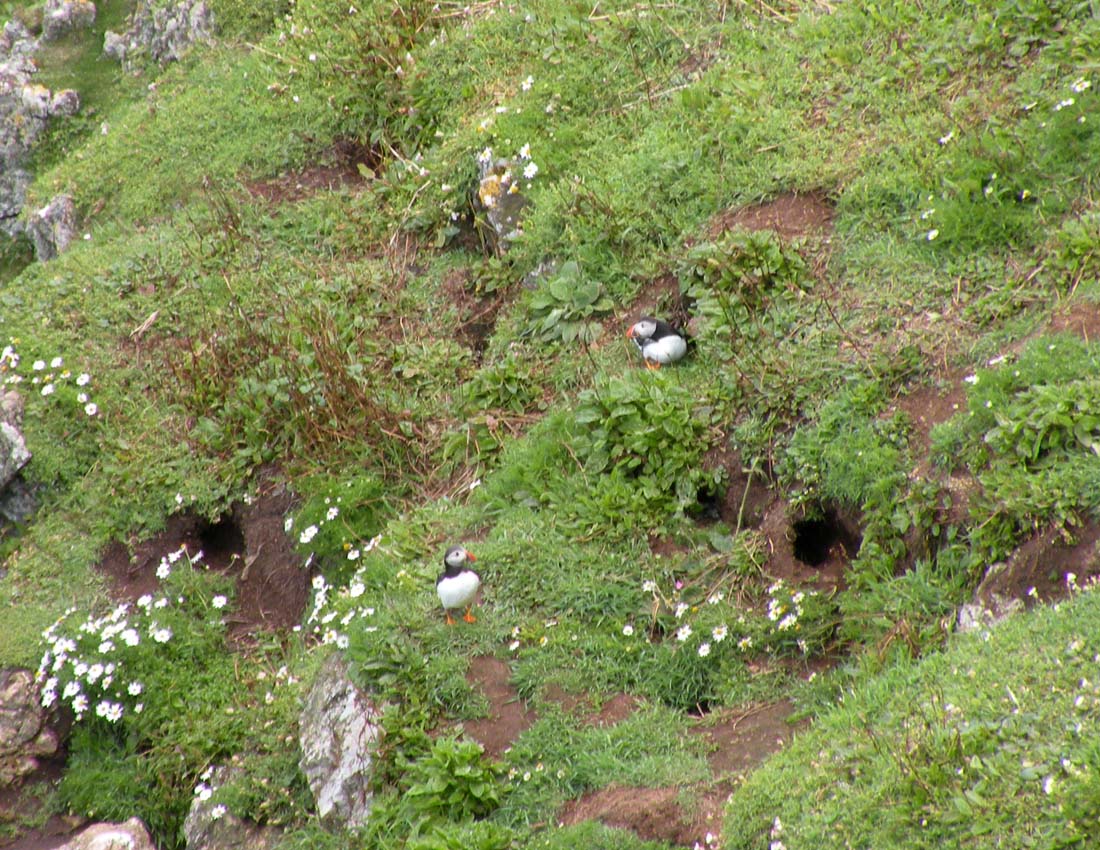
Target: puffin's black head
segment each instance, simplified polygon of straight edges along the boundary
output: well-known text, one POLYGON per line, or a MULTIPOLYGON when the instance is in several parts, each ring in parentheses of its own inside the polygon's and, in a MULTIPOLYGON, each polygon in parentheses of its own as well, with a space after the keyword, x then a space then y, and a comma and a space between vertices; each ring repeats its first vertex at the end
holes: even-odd
POLYGON ((653 338, 658 329, 658 325, 661 324, 658 320, 648 316, 642 316, 627 332, 627 337, 633 340, 640 345, 644 342, 653 338))
POLYGON ((472 563, 476 561, 476 557, 461 546, 454 546, 447 550, 444 559, 444 563, 446 568, 446 572, 451 575, 456 575, 466 567, 468 562, 472 563))

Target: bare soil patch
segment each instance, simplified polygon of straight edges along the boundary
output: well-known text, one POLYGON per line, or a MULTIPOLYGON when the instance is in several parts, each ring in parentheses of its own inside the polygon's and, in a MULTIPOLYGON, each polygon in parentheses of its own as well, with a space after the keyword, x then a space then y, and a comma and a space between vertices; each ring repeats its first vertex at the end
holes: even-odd
MULTIPOLYGON (((0 824, 14 824, 38 817, 43 804, 39 789, 42 784, 57 784, 63 772, 65 755, 54 759, 41 761, 39 768, 16 787, 7 787, 0 789, 0 824)), ((52 850, 67 842, 74 833, 86 823, 84 818, 51 814, 42 825, 21 832, 19 836, 8 840, 0 839, 0 847, 4 850, 52 850)))
POLYGON ((566 804, 558 818, 565 826, 594 819, 608 826, 631 830, 644 839, 665 841, 688 848, 703 842, 706 834, 719 835, 724 807, 737 776, 743 776, 787 743, 797 730, 808 724, 791 725, 787 721, 793 707, 787 701, 710 714, 690 731, 706 738, 711 748, 708 760, 721 781, 711 784, 654 788, 643 788, 614 785, 588 793, 566 804))
POLYGON ((193 513, 185 512, 170 517, 164 530, 145 540, 127 545, 117 541, 109 545, 102 555, 98 568, 109 580, 112 594, 120 600, 135 601, 142 595, 155 593, 160 584, 156 571, 164 555, 183 547, 191 554, 203 553, 202 561, 211 569, 237 577, 237 606, 228 618, 232 635, 240 640, 258 629, 277 630, 288 629, 299 623, 309 596, 310 577, 284 530, 284 520, 294 503, 294 498, 284 485, 269 479, 262 484, 258 496, 248 504, 237 503, 226 516, 210 521, 193 513))
POLYGON ((707 759, 715 773, 743 775, 754 768, 787 743, 799 729, 807 727, 810 721, 792 724, 787 721, 794 709, 789 700, 724 710, 709 714, 691 730, 694 734, 704 736, 713 748, 707 759))
POLYGON ((1060 310, 1053 315, 1049 323, 1047 330, 1052 333, 1065 332, 1076 334, 1088 341, 1100 338, 1100 304, 1081 301, 1077 301, 1067 308, 1060 310))
POLYGON ((365 179, 360 170, 360 165, 371 171, 377 170, 382 160, 377 150, 348 140, 338 141, 328 152, 321 155, 316 165, 268 180, 252 181, 245 184, 246 190, 253 196, 275 205, 296 203, 323 191, 331 191, 364 183, 365 179))
POLYGON ((464 721, 463 726, 466 733, 480 744, 489 758, 498 758, 509 748, 523 730, 528 728, 536 719, 535 713, 529 709, 511 684, 511 672, 507 663, 492 656, 479 656, 472 659, 466 680, 472 685, 481 689, 490 703, 489 713, 486 718, 464 721))
POLYGON ((1077 585, 1082 586, 1090 579, 1100 576, 1100 523, 1092 522, 1077 530, 1070 538, 1061 528, 1047 528, 1022 543, 1003 564, 992 566, 975 593, 976 599, 988 608, 996 608, 996 596, 1004 600, 1019 599, 1030 605, 1039 602, 1051 602, 1065 597, 1070 592, 1065 578, 1069 572, 1075 575, 1077 585))
POLYGON ((714 238, 726 232, 737 229, 756 230, 772 230, 785 240, 824 234, 831 232, 835 215, 834 209, 824 192, 785 193, 768 202, 724 211, 713 220, 708 230, 709 236, 714 238))

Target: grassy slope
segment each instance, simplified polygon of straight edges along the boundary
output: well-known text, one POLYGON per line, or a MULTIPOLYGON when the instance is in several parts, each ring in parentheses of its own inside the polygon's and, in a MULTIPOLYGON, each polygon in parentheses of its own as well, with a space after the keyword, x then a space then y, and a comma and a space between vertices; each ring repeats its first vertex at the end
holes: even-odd
MULTIPOLYGON (((145 88, 102 74, 98 124, 56 133, 32 195, 73 192, 92 238, 48 266, 31 265, 0 292, 0 329, 17 340, 29 389, 34 359, 65 356, 52 397, 28 391, 27 429, 44 507, 20 537, 3 542, 9 570, 0 604, 19 603, 0 638, 0 661, 34 664, 40 630, 68 606, 92 606, 101 596, 88 569, 107 540, 156 529, 182 499, 212 516, 243 494, 257 465, 278 462, 306 500, 296 526, 322 525, 310 548, 336 588, 354 578, 344 548, 384 534, 357 574, 376 613, 368 630, 345 593, 319 604, 348 617, 349 658, 365 671, 402 671, 391 693, 414 761, 417 729, 481 710, 462 678, 467 653, 506 647, 520 691, 549 715, 520 740, 508 766, 573 762, 574 770, 515 785, 492 821, 520 841, 563 800, 611 780, 656 783, 706 777, 696 753, 679 751, 684 709, 794 695, 811 714, 847 681, 867 679, 879 665, 868 655, 811 687, 784 673, 751 676, 732 638, 700 657, 701 638, 723 622, 767 656, 800 653, 758 613, 768 602, 754 535, 699 527, 681 514, 707 482, 695 474, 706 447, 732 441, 747 463, 769 460, 794 499, 863 509, 869 528, 846 595, 813 603, 801 626, 814 651, 871 644, 903 627, 935 647, 939 624, 985 561, 1005 554, 1028 527, 1087 514, 1096 469, 1072 439, 1051 441, 1051 462, 1038 471, 985 450, 984 396, 974 395, 975 419, 942 436, 942 453, 985 475, 992 497, 913 572, 894 578, 903 524, 931 532, 938 485, 905 479, 913 464, 905 421, 881 416, 887 400, 933 376, 934 363, 974 364, 1031 331, 1064 294, 1095 295, 1091 211, 1098 161, 1091 91, 1059 111, 1099 34, 1085 12, 1068 28, 1046 6, 982 10, 947 2, 777 16, 703 4, 651 10, 544 4, 532 13, 488 6, 470 17, 399 19, 378 3, 349 18, 341 7, 299 2, 289 37, 198 53, 145 88), (668 374, 637 371, 621 346, 603 339, 581 358, 527 335, 530 297, 516 282, 546 257, 572 259, 613 298, 616 333, 635 293, 665 271, 690 281, 683 257, 721 210, 792 190, 824 189, 837 204, 836 232, 807 295, 744 308, 737 328, 712 317, 690 362, 668 374), (501 262, 452 229, 454 212, 468 230, 477 151, 514 155, 526 143, 539 167, 522 238, 501 262), (276 206, 260 205, 240 184, 304 165, 340 135, 374 147, 384 161, 373 184, 276 206), (626 690, 653 701, 633 734, 662 745, 643 753, 614 738, 566 746, 544 691, 549 683, 598 694, 626 690), (491 592, 477 629, 446 631, 435 618, 430 583, 444 542, 474 536, 491 592), (645 579, 694 603, 716 588, 722 602, 689 613, 696 635, 683 647, 640 639, 649 626, 671 633, 680 623, 666 610, 652 623, 645 579), (499 301, 502 310, 481 362, 453 333, 476 295, 499 301), (72 376, 88 371, 99 416, 85 417, 72 376), (604 451, 645 458, 639 479, 609 468, 604 451), (673 538, 684 556, 657 558, 646 543, 652 533, 673 538), (669 441, 630 445, 631 436, 665 428, 669 441), (591 434, 591 425, 620 415, 625 426, 591 434), (320 522, 338 497, 341 523, 320 522)), ((771 817, 824 843, 875 838, 909 847, 919 807, 941 836, 961 827, 945 811, 972 815, 998 837, 1000 800, 1018 800, 1038 832, 1052 827, 1060 803, 1096 814, 1068 774, 1047 798, 987 753, 989 741, 1016 728, 988 709, 989 733, 952 750, 955 695, 939 694, 918 717, 883 705, 891 689, 920 706, 943 665, 991 666, 983 645, 969 641, 917 667, 888 668, 735 797, 729 846, 765 839, 771 817), (912 805, 872 837, 834 801, 803 767, 804 797, 779 793, 826 742, 837 745, 861 801, 904 798, 912 805), (907 717, 923 749, 905 753, 896 731, 907 717)), ((141 805, 167 838, 201 767, 228 754, 197 716, 170 784, 141 805)), ((1090 600, 996 633, 997 643, 1042 628, 1057 648, 1096 605, 1090 600)), ((1025 361, 1029 376, 1054 384, 1086 379, 1096 354, 1086 350, 1071 367, 1025 361)), ((378 842, 407 836, 410 813, 386 796, 378 842)), ((84 806, 103 778, 74 768, 65 802, 84 806)), ((247 814, 295 822, 295 808, 244 799, 247 814)), ((288 769, 265 738, 255 775, 288 769)), ((1009 407, 1028 384, 1022 379, 987 399, 1009 407)), ((713 255, 733 275, 747 273, 728 245, 713 255)), ((1034 762, 1063 746, 1050 722, 1034 762)), ((268 728, 281 729, 293 712, 278 703, 268 728)), ((208 700, 220 706, 234 689, 220 680, 208 700)), ((119 757, 119 788, 139 762, 119 757)), ((969 691, 971 703, 988 706, 1001 696, 969 691)), ((1038 719, 1054 715, 1057 705, 1036 702, 1038 719)), ((249 688, 248 711, 266 710, 249 688)))

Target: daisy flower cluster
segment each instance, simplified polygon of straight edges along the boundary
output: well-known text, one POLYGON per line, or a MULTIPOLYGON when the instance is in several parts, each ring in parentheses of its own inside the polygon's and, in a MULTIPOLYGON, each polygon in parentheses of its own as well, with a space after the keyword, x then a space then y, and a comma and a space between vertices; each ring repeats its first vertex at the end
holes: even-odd
MULTIPOLYGON (((311 580, 314 593, 312 610, 306 620, 306 627, 323 644, 333 644, 342 649, 346 649, 349 643, 347 629, 357 617, 366 621, 365 631, 374 632, 378 627, 370 624, 370 620, 375 614, 375 608, 361 603, 367 588, 365 565, 360 565, 346 585, 339 587, 329 584, 323 575, 318 574, 311 580)), ((357 561, 380 545, 382 536, 378 535, 363 543, 357 545, 345 544, 348 561, 357 561)))
POLYGON ((99 413, 99 407, 91 397, 91 377, 86 371, 75 375, 66 367, 63 356, 55 356, 48 360, 35 358, 28 364, 17 351, 18 340, 10 338, 8 343, 0 351, 0 383, 6 386, 28 385, 32 392, 44 398, 55 397, 73 397, 86 417, 96 417, 99 413))
MULTIPOLYGON (((326 524, 335 521, 340 515, 340 509, 341 497, 336 497, 334 501, 331 497, 325 497, 323 515, 314 522, 304 525, 298 535, 298 542, 304 546, 310 544, 326 524)), ((290 535, 294 529, 296 520, 294 516, 287 516, 284 522, 284 531, 290 535)))
MULTIPOLYGON (((145 709, 148 675, 159 671, 179 640, 176 632, 195 620, 196 611, 202 612, 200 620, 208 627, 223 629, 220 612, 230 600, 224 595, 190 598, 162 586, 162 593, 142 595, 135 603, 122 603, 100 616, 89 615, 77 626, 70 619, 77 611, 71 608, 42 634, 46 646, 36 676, 41 689, 41 703, 46 709, 65 704, 71 708, 78 722, 90 713, 115 725, 128 715, 140 715, 145 709)), ((193 572, 201 560, 202 552, 190 557, 182 548, 165 556, 156 570, 163 583, 179 567, 193 572)))

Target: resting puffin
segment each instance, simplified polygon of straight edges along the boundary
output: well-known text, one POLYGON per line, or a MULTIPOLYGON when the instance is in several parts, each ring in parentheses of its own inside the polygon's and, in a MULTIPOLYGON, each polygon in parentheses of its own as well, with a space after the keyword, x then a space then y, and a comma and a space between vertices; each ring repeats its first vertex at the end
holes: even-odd
POLYGON ((437 592, 444 609, 447 625, 453 625, 454 621, 450 613, 452 609, 466 608, 464 620, 470 623, 477 621, 470 611, 481 583, 479 574, 467 566, 467 562, 476 562, 476 557, 461 546, 454 546, 447 550, 444 559, 445 570, 436 581, 437 592))
POLYGON ((643 315, 627 332, 627 337, 633 340, 640 350, 647 368, 658 369, 662 365, 676 362, 683 358, 687 350, 687 342, 684 335, 667 322, 643 315))

